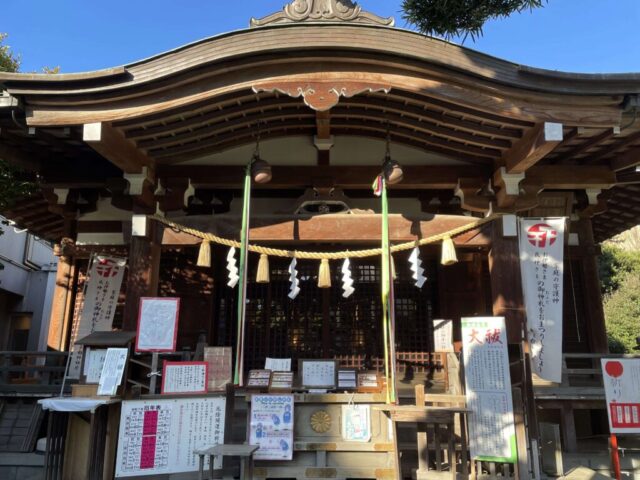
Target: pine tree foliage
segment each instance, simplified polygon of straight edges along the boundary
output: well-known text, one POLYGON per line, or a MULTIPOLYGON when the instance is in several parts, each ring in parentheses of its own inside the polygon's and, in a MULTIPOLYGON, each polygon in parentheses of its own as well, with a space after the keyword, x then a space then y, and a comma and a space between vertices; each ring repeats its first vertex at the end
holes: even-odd
POLYGON ((497 18, 506 17, 514 13, 541 7, 545 4, 547 0, 404 0, 402 6, 404 12, 403 18, 426 34, 441 36, 447 38, 470 35, 473 39, 482 35, 482 28, 488 20, 497 18))

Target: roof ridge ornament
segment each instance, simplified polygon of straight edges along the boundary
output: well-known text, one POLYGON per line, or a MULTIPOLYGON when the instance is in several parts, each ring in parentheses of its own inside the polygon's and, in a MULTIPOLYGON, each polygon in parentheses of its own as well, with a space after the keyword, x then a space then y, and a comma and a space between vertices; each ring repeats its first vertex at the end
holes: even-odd
POLYGON ((350 0, 293 0, 283 8, 283 10, 259 19, 251 18, 250 27, 259 27, 274 24, 282 24, 304 22, 332 22, 336 23, 347 22, 364 24, 388 26, 392 27, 395 23, 393 17, 385 18, 363 11, 359 4, 350 0))

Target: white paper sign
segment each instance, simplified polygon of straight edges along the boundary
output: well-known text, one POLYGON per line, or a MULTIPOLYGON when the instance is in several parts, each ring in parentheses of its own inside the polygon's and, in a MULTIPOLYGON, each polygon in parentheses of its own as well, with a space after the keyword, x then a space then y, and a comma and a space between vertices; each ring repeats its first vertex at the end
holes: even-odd
POLYGON ((83 304, 77 320, 73 325, 70 339, 71 349, 67 379, 80 379, 83 347, 75 344, 76 339, 81 339, 96 331, 111 331, 126 264, 126 259, 101 255, 96 255, 89 269, 84 289, 83 304))
POLYGON ((368 442, 371 438, 370 411, 369 405, 353 404, 351 405, 342 405, 342 418, 341 427, 343 439, 347 441, 362 442, 368 442))
POLYGON ((291 371, 291 358, 283 359, 270 358, 266 357, 264 370, 278 371, 287 372, 291 371))
POLYGON ((163 394, 178 393, 176 394, 195 393, 207 393, 208 362, 173 362, 165 361, 163 365, 163 372, 161 392, 163 394))
POLYGON ((179 298, 141 298, 136 343, 136 352, 174 352, 176 344, 179 307, 179 298))
POLYGON ((100 377, 103 367, 107 351, 107 349, 99 349, 87 348, 85 355, 84 371, 85 381, 88 384, 94 384, 99 382, 100 377))
POLYGON ((121 382, 127 359, 128 353, 128 348, 109 348, 107 350, 101 374, 100 373, 99 385, 97 393, 99 395, 111 396, 116 394, 117 389, 121 382))
POLYGON ((565 218, 554 219, 520 219, 520 261, 523 290, 527 320, 527 329, 531 350, 532 372, 543 379, 560 384, 562 377, 563 299, 563 270, 565 218))
MULTIPOLYGON (((202 449, 224 443, 225 415, 226 398, 222 397, 208 397, 165 400, 123 401, 122 406, 116 463, 116 478, 150 475, 160 475, 198 471, 198 457, 193 452, 197 449, 202 449)), ((214 468, 219 469, 223 466, 215 463, 214 468)), ((206 461, 205 469, 208 469, 208 457, 206 461)))
POLYGON ((467 406, 469 410, 469 439, 471 458, 478 460, 515 463, 517 459, 513 410, 506 331, 504 317, 461 318, 462 328, 463 352, 467 406))
POLYGON ((307 360, 302 363, 302 386, 310 388, 336 388, 336 364, 334 361, 312 360, 307 360))
POLYGON ((612 359, 601 359, 608 414, 609 418, 610 432, 618 434, 640 434, 640 358, 634 359, 612 359))
POLYGON ((434 352, 454 352, 453 343, 453 324, 452 320, 435 319, 433 320, 434 338, 434 352))
POLYGON ((250 432, 250 445, 260 445, 259 450, 255 452, 253 458, 257 460, 292 460, 293 448, 294 402, 294 395, 254 395, 251 399, 250 432))

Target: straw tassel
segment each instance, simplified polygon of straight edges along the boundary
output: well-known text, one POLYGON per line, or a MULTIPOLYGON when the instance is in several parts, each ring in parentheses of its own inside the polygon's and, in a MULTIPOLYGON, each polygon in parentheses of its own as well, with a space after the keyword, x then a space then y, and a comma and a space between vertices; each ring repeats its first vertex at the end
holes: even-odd
POLYGON ((269 283, 270 279, 270 273, 268 256, 265 254, 261 254, 259 260, 256 278, 256 283, 269 283))
POLYGON ((318 288, 331 288, 331 275, 329 263, 329 259, 322 259, 319 270, 318 283, 318 288))
POLYGON ((454 264, 458 262, 454 243, 451 237, 447 237, 443 240, 442 247, 442 254, 441 263, 446 266, 454 264))
POLYGON ((200 245, 198 257, 197 262, 197 267, 211 267, 211 246, 209 240, 203 239, 200 245))

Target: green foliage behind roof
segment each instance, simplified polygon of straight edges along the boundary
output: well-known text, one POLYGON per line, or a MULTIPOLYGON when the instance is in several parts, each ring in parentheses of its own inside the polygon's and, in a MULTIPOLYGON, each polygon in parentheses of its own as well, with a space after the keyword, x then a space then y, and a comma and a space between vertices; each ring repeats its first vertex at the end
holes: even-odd
POLYGON ((404 13, 403 18, 418 28, 422 33, 441 36, 448 38, 455 36, 465 36, 470 35, 474 38, 482 34, 482 27, 488 20, 508 16, 514 13, 543 6, 546 0, 404 0, 402 6, 404 13))

